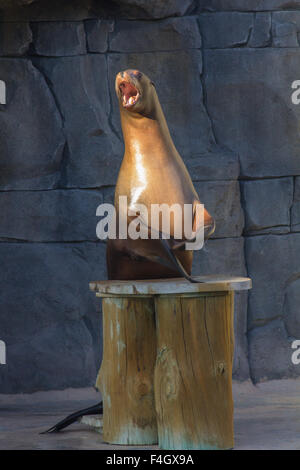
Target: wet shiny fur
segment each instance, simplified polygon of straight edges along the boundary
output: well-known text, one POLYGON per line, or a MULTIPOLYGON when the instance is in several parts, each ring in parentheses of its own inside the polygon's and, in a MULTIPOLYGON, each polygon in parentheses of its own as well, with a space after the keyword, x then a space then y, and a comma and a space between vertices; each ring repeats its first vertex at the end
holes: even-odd
MULTIPOLYGON (((115 85, 116 92, 118 99, 125 147, 125 151, 117 182, 115 194, 115 205, 118 216, 119 212, 119 196, 127 196, 128 207, 134 211, 138 208, 138 204, 142 204, 147 207, 149 215, 151 211, 151 204, 161 204, 165 203, 170 206, 177 203, 183 208, 184 204, 190 204, 195 208, 200 201, 184 163, 173 143, 153 82, 144 74, 137 70, 126 70, 117 75, 115 85)), ((174 240, 174 234, 176 230, 175 220, 171 219, 169 240, 130 240, 109 240, 107 246, 107 258, 108 278, 122 280, 165 278, 186 276, 190 280, 193 256, 193 251, 184 250, 182 240, 174 240)), ((204 220, 205 240, 214 231, 215 223, 209 213, 205 209, 204 220)), ((201 229, 197 225, 199 221, 193 220, 193 230, 201 229)), ((134 216, 127 218, 127 225, 133 220, 134 216)), ((183 217, 180 222, 183 227, 183 217)), ((148 225, 149 233, 152 228, 148 225)))

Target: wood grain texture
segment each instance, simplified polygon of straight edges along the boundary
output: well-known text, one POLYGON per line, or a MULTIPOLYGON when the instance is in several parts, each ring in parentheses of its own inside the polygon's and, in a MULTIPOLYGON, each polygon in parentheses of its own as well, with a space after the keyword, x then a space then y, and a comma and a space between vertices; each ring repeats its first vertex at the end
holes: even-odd
POLYGON ((106 298, 102 300, 103 310, 103 359, 96 385, 102 393, 104 409, 103 422, 103 440, 109 443, 134 445, 157 443, 157 429, 154 399, 154 370, 156 355, 156 339, 154 301, 150 298, 135 299, 121 298, 106 298))
POLYGON ((157 343, 158 351, 155 370, 155 397, 160 447, 164 449, 228 449, 234 446, 233 427, 232 369, 233 349, 233 293, 226 291, 223 295, 179 298, 170 296, 159 296, 155 298, 156 308, 157 343))
POLYGON ((247 290, 251 288, 251 279, 243 277, 231 277, 219 275, 212 275, 210 276, 197 276, 194 278, 199 280, 199 283, 192 283, 183 278, 165 279, 137 281, 95 281, 90 283, 90 289, 95 292, 99 297, 109 295, 113 296, 118 295, 128 296, 135 295, 165 295, 191 293, 205 292, 232 291, 247 290))
POLYGON ((234 307, 234 290, 243 290, 251 288, 251 280, 247 278, 236 278, 220 276, 204 276, 204 283, 192 284, 183 279, 170 279, 139 281, 103 281, 90 283, 90 287, 98 297, 102 297, 104 349, 103 359, 97 383, 102 393, 104 402, 103 432, 104 440, 109 443, 131 445, 159 443, 161 449, 231 449, 234 445, 232 384, 232 367, 234 347, 233 311, 234 307))

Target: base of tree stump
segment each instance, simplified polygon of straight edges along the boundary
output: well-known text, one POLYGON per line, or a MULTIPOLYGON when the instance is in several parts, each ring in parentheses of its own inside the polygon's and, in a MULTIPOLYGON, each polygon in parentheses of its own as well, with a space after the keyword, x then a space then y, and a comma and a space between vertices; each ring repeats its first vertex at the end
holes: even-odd
POLYGON ((103 420, 103 439, 110 444, 144 445, 158 444, 163 449, 229 449, 234 447, 232 383, 232 366, 234 346, 233 318, 234 290, 251 289, 251 280, 247 278, 225 278, 215 277, 199 277, 200 284, 190 283, 184 279, 167 279, 150 281, 102 281, 90 283, 90 288, 102 299, 103 315, 103 358, 96 385, 102 393, 104 409, 103 420))
POLYGON ((96 385, 101 390, 103 401, 103 435, 106 442, 118 444, 157 444, 157 428, 154 401, 154 386, 153 379, 156 356, 156 340, 154 302, 152 298, 124 298, 104 298, 102 302, 103 314, 103 358, 96 385))

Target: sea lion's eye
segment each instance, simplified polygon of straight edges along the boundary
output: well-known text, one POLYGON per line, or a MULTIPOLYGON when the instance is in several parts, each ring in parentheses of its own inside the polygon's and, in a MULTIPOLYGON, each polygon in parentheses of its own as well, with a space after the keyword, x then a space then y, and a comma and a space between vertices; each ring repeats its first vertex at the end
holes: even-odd
POLYGON ((142 78, 142 73, 137 70, 134 70, 132 74, 133 74, 133 76, 139 80, 142 78))
POLYGON ((152 85, 155 87, 155 85, 153 81, 150 82, 151 84, 152 85))

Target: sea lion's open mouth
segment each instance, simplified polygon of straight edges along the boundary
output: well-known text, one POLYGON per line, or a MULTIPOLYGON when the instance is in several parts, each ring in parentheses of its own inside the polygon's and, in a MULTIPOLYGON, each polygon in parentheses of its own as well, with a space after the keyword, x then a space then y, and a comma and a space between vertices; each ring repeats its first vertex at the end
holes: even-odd
POLYGON ((121 93, 122 104, 124 108, 129 108, 135 105, 139 99, 140 95, 136 87, 130 83, 125 81, 122 81, 119 86, 119 89, 121 93))

